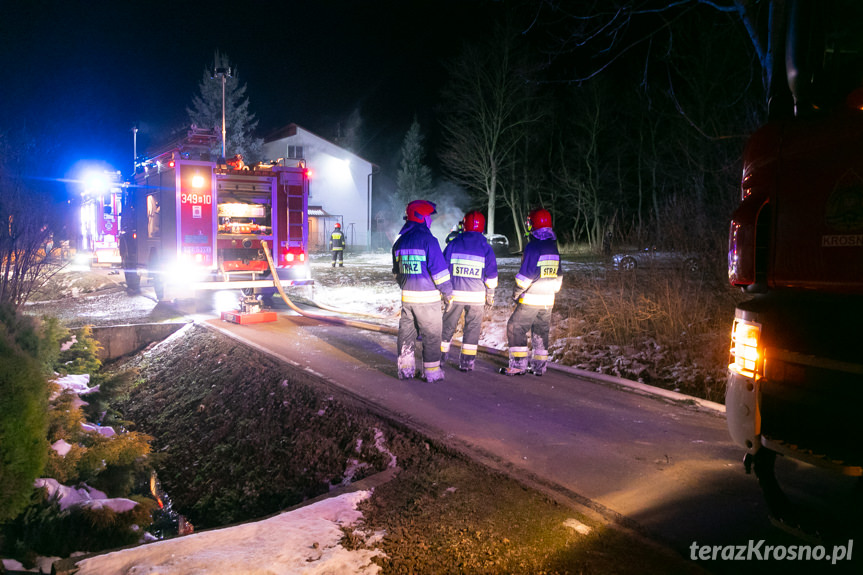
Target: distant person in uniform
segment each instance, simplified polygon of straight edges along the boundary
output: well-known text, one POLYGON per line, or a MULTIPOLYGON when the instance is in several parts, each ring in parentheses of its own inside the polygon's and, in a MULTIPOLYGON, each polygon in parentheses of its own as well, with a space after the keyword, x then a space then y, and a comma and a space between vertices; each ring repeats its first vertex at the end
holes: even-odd
POLYGON ((404 224, 392 248, 393 273, 401 289, 401 309, 397 341, 397 366, 399 379, 410 379, 415 377, 415 347, 418 335, 422 341, 423 378, 428 382, 442 381, 445 377, 441 364, 441 344, 442 322, 441 305, 442 297, 447 308, 452 305, 453 291, 449 270, 437 240, 430 230, 431 216, 436 213, 436 205, 426 200, 414 200, 407 205, 404 224))
POLYGON ((453 337, 462 314, 464 314, 464 323, 461 350, 459 360, 459 369, 466 372, 474 369, 484 310, 486 306, 493 306, 495 289, 498 283, 498 275, 495 255, 484 234, 485 218, 481 212, 474 211, 465 215, 460 226, 462 230, 444 249, 444 258, 448 264, 453 286, 454 302, 444 314, 441 347, 442 363, 446 362, 453 337))
POLYGON ((602 246, 602 254, 605 256, 611 256, 612 250, 613 232, 610 226, 603 237, 602 246))
POLYGON ((232 159, 227 160, 227 164, 231 169, 238 170, 247 170, 242 154, 236 154, 232 159))
POLYGON ((525 223, 530 239, 524 249, 521 266, 516 276, 516 285, 513 296, 517 306, 508 321, 506 330, 509 349, 509 365, 499 371, 506 375, 523 375, 529 371, 538 376, 544 375, 547 367, 550 321, 556 293, 560 290, 562 279, 559 273, 560 258, 555 234, 552 228, 551 214, 546 209, 538 208, 530 212, 525 223), (528 345, 528 332, 531 332, 532 357, 528 345))
POLYGON ((448 244, 461 234, 464 230, 464 226, 463 221, 459 221, 452 229, 445 239, 446 244, 448 244))
POLYGON ((332 253, 332 268, 336 267, 337 260, 340 268, 343 267, 343 256, 345 245, 345 240, 344 235, 341 229, 341 224, 337 222, 332 233, 331 233, 329 245, 332 253))

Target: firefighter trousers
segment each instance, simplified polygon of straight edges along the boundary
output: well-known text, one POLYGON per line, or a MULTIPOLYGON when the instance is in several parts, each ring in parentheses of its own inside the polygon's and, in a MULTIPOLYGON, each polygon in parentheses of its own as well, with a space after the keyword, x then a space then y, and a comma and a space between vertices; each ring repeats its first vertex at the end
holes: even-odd
POLYGON ((479 341, 484 310, 484 303, 472 304, 454 302, 448 311, 443 315, 442 342, 441 352, 445 354, 449 352, 450 344, 463 312, 464 320, 461 354, 475 358, 479 341))
POLYGON ((511 368, 526 370, 530 361, 531 366, 544 372, 548 356, 548 347, 552 306, 534 306, 518 303, 515 310, 508 320, 506 330, 509 349, 509 364, 511 368), (528 345, 528 333, 531 333, 532 357, 528 345))
POLYGON ((440 370, 442 319, 441 306, 440 302, 425 303, 414 303, 402 302, 402 308, 399 323, 397 342, 399 377, 403 379, 412 377, 415 370, 415 361, 414 356, 417 337, 421 337, 422 347, 423 373, 440 370))

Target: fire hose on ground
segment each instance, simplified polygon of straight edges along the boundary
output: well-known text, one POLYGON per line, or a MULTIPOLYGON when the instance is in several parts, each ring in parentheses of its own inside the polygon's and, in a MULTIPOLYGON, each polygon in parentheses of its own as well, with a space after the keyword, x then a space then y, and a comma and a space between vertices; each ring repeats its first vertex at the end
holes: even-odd
MULTIPOLYGON (((274 286, 288 307, 297 313, 305 317, 352 327, 394 335, 398 336, 398 329, 372 323, 312 313, 301 309, 288 298, 280 282, 267 242, 261 242, 273 279, 274 286)), ((509 356, 507 351, 485 346, 478 346, 478 351, 488 354, 505 358, 509 356)), ((392 317, 368 314, 354 314, 381 319, 391 319, 398 317, 400 313, 392 317)), ((316 306, 338 313, 354 313, 340 310, 319 304, 315 302, 316 306)), ((456 346, 461 347, 461 342, 453 341, 456 346)))
MULTIPOLYGON (((288 307, 302 316, 333 323, 375 331, 397 335, 397 329, 387 326, 330 316, 311 313, 300 308, 290 300, 284 291, 278 276, 277 271, 268 246, 267 242, 262 242, 263 249, 273 278, 273 283, 278 292, 288 307)), ((371 316, 383 319, 390 319, 383 316, 371 316)))

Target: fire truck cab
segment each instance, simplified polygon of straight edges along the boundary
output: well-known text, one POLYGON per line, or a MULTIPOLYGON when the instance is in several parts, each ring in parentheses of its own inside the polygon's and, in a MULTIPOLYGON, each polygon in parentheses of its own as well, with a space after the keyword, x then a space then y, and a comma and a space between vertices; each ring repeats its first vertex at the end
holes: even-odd
POLYGON ((159 299, 194 299, 199 292, 226 289, 242 290, 246 294, 260 293, 267 297, 276 291, 272 269, 283 287, 313 284, 307 259, 309 178, 305 167, 276 165, 234 168, 211 159, 209 151, 218 138, 214 130, 202 130, 193 126, 183 138, 136 165, 136 172, 125 192, 120 247, 127 284, 130 290, 139 290, 142 275, 151 283, 159 299))
MULTIPOLYGON (((863 399, 863 186, 863 45, 848 25, 859 25, 860 19, 843 13, 841 2, 788 2, 784 20, 775 19, 785 40, 786 57, 775 57, 777 76, 789 81, 770 96, 769 122, 752 135, 744 152, 740 202, 731 219, 727 268, 731 284, 752 295, 737 306, 732 331, 726 394, 726 416, 731 438, 744 449, 747 472, 753 467, 774 518, 791 517, 791 508, 775 477, 774 464, 777 454, 852 478, 863 476, 863 452, 858 427, 863 399), (841 45, 850 38, 857 46, 841 45)), ((853 3, 844 2, 844 8, 857 9, 853 3)))

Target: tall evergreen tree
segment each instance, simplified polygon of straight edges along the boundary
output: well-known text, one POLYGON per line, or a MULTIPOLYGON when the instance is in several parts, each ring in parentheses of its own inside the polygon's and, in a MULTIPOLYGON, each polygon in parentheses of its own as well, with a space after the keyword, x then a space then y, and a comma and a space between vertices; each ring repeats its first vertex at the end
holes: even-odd
MULTIPOLYGON (((186 110, 191 123, 201 128, 214 128, 221 136, 222 130, 222 80, 213 71, 220 69, 233 71, 225 79, 224 99, 226 140, 225 153, 228 158, 241 153, 247 165, 262 160, 262 148, 263 140, 252 135, 258 124, 254 114, 249 111, 249 99, 245 96, 246 84, 240 85, 239 76, 236 69, 232 67, 227 56, 217 51, 214 55, 213 67, 204 70, 202 81, 199 86, 201 93, 193 98, 193 107, 186 110)), ((221 142, 211 151, 215 157, 221 156, 222 147, 221 142)))
POLYGON ((423 142, 424 138, 418 121, 415 117, 403 141, 401 152, 402 159, 397 175, 397 189, 398 199, 405 204, 415 199, 423 199, 432 189, 432 180, 430 168, 424 164, 425 151, 423 142))

